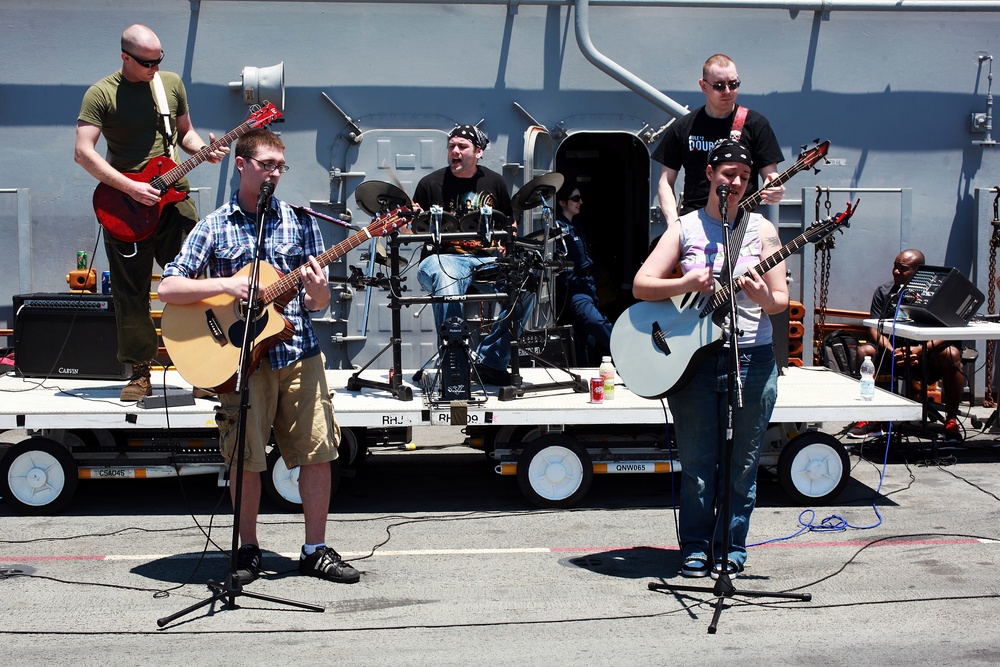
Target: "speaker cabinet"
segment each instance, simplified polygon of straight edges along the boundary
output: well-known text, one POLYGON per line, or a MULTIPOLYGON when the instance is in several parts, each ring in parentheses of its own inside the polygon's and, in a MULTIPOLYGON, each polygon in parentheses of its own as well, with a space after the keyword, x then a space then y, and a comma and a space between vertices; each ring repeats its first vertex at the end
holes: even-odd
POLYGON ((117 360, 117 338, 114 305, 111 295, 79 294, 26 294, 13 296, 15 371, 25 377, 96 379, 127 379, 131 373, 131 366, 117 360))

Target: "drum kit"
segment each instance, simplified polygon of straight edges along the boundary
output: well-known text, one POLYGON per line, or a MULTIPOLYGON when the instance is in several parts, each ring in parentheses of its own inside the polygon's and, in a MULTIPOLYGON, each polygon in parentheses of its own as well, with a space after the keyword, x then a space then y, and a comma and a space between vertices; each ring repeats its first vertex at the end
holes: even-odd
MULTIPOLYGON (((444 210, 439 206, 432 206, 430 210, 420 210, 400 185, 379 181, 365 181, 355 189, 355 198, 359 207, 374 218, 392 212, 401 212, 411 216, 410 229, 414 236, 393 234, 390 266, 393 276, 389 279, 396 284, 390 290, 393 306, 393 327, 392 342, 367 364, 354 374, 348 384, 350 390, 365 386, 387 389, 401 400, 412 400, 412 394, 401 380, 401 354, 398 348, 400 337, 398 319, 400 305, 432 303, 441 297, 400 297, 398 269, 406 263, 399 255, 399 244, 418 240, 434 246, 449 240, 479 240, 491 246, 495 235, 501 238, 514 237, 511 223, 522 213, 543 205, 541 230, 524 236, 513 238, 511 249, 504 258, 476 272, 472 280, 477 283, 501 284, 520 284, 511 278, 510 273, 533 271, 539 269, 554 272, 566 268, 565 262, 552 261, 552 241, 558 234, 551 233, 552 217, 550 201, 564 182, 563 174, 552 172, 534 178, 517 191, 511 199, 514 218, 510 219, 502 212, 487 206, 460 216, 444 210), (359 374, 391 346, 393 349, 393 367, 389 384, 359 379, 359 374)), ((515 397, 508 390, 507 398, 515 397)))

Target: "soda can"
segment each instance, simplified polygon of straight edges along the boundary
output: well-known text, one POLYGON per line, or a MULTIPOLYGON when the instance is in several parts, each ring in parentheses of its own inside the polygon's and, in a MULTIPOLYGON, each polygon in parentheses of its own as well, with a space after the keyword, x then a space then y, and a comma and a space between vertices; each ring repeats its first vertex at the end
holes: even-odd
POLYGON ((590 403, 604 403, 604 377, 598 377, 590 379, 590 403))
POLYGON ((111 286, 111 277, 109 271, 105 271, 102 273, 101 284, 101 288, 102 294, 110 295, 112 291, 111 286))
POLYGON ((88 253, 85 251, 77 251, 77 270, 84 270, 88 268, 88 253))
POLYGON ((393 385, 394 375, 394 367, 390 367, 388 370, 388 380, 390 385, 393 385))

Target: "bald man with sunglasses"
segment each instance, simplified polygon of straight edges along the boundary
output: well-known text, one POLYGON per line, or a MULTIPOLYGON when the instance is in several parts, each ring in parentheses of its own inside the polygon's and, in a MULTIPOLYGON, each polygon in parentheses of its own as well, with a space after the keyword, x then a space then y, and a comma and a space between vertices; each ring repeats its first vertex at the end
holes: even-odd
MULTIPOLYGON (((768 120, 762 115, 747 108, 745 117, 740 122, 736 100, 741 83, 734 61, 722 54, 714 54, 705 63, 699 85, 706 98, 706 105, 671 123, 651 157, 663 165, 658 185, 659 204, 666 221, 671 222, 685 214, 705 207, 709 197, 709 187, 704 176, 710 152, 719 141, 734 138, 750 148, 754 165, 763 165, 754 167, 744 198, 758 191, 758 177, 764 178, 765 184, 778 174, 777 165, 785 159, 768 120), (674 189, 679 172, 683 168, 684 174, 682 207, 678 207, 674 189), (732 136, 737 128, 740 136, 732 136)), ((784 186, 764 189, 764 202, 770 204, 779 203, 784 193, 784 186)))
MULTIPOLYGON (((137 24, 126 28, 121 37, 121 68, 90 87, 84 97, 78 118, 74 160, 96 179, 145 206, 152 206, 160 202, 160 191, 148 183, 127 178, 122 172, 140 172, 151 158, 166 156, 178 164, 182 161, 175 146, 192 155, 207 145, 192 125, 184 86, 178 74, 158 70, 165 53, 158 38, 150 28, 137 24), (162 84, 169 115, 169 128, 162 120, 153 82, 157 75, 162 84), (107 144, 106 157, 96 150, 102 134, 107 144)), ((186 235, 199 220, 194 201, 186 197, 163 208, 157 228, 152 235, 136 243, 117 239, 105 232, 105 247, 112 280, 118 340, 118 360, 132 366, 132 375, 120 395, 121 401, 134 402, 151 393, 150 364, 159 350, 156 331, 150 312, 149 294, 154 260, 163 267, 176 256, 186 235)), ((208 162, 219 163, 230 149, 223 147, 208 153, 208 162)), ((188 180, 181 178, 173 184, 179 192, 189 192, 188 180)), ((209 142, 215 142, 214 134, 209 133, 209 142)))

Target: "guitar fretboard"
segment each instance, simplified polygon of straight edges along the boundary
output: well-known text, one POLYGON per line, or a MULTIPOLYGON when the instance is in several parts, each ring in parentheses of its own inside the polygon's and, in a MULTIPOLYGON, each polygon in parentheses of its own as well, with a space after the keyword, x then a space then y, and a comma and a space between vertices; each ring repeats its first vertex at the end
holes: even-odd
MULTIPOLYGON (((776 187, 781 186, 799 172, 812 167, 827 153, 830 144, 829 140, 824 142, 815 148, 799 156, 796 162, 783 172, 774 178, 771 182, 767 183, 767 187, 776 187)), ((749 197, 741 202, 739 206, 740 209, 749 212, 763 201, 762 191, 758 190, 749 197)))
POLYGON ((208 159, 209 154, 220 147, 228 146, 234 141, 256 127, 255 123, 251 120, 234 129, 219 139, 197 152, 189 159, 158 177, 161 189, 165 189, 184 176, 193 169, 208 159))
MULTIPOLYGON (((321 267, 325 267, 351 250, 359 246, 363 243, 377 236, 382 236, 404 224, 403 215, 407 211, 401 207, 375 220, 364 229, 328 249, 315 258, 321 267)), ((296 270, 285 275, 264 289, 262 295, 263 304, 269 304, 290 290, 297 289, 302 280, 301 271, 296 270)))

